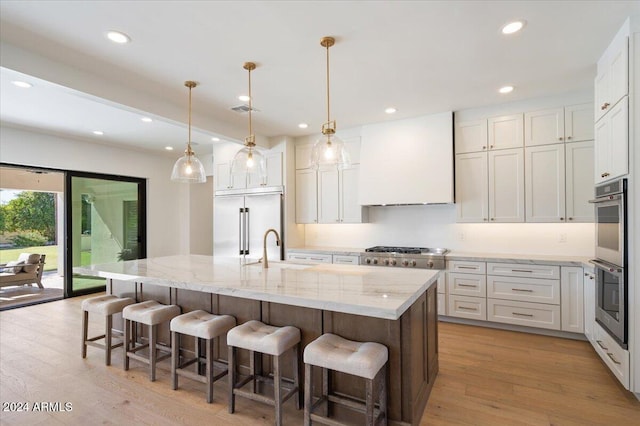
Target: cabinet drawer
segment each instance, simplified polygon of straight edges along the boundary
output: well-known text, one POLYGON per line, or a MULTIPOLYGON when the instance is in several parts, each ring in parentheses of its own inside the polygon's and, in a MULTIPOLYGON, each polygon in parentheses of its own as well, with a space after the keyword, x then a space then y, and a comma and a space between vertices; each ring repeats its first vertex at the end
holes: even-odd
POLYGON ((560 330, 561 321, 560 316, 560 307, 556 305, 552 305, 492 299, 488 299, 488 309, 487 318, 489 321, 512 324, 541 328, 560 330))
POLYGON ((332 263, 332 254, 313 254, 303 253, 289 252, 287 256, 287 260, 289 261, 305 263, 332 263))
POLYGON ((448 286, 450 294, 479 297, 486 297, 486 275, 472 274, 449 273, 448 286))
POLYGON ((449 295, 448 310, 448 314, 449 316, 480 320, 486 320, 487 316, 486 313, 487 303, 487 299, 485 298, 455 295, 449 295))
POLYGON ((594 338, 592 344, 598 354, 616 377, 623 385, 627 389, 629 389, 630 379, 629 352, 620 347, 602 327, 598 323, 594 323, 594 338))
POLYGON ((447 305, 446 301, 447 299, 447 295, 442 293, 438 293, 437 296, 437 311, 438 315, 447 315, 447 305))
POLYGON ((558 279, 560 278, 560 266, 544 265, 518 264, 501 263, 487 263, 487 274, 494 275, 525 277, 535 278, 558 279))
POLYGON ((486 270, 486 262, 462 261, 448 261, 448 270, 451 272, 467 273, 476 274, 485 274, 486 270))
POLYGON ((560 304, 560 280, 551 280, 531 278, 509 277, 502 277, 489 275, 487 278, 487 297, 497 299, 514 300, 526 302, 544 303, 558 305, 560 304))
POLYGON ((359 263, 359 256, 355 255, 335 255, 334 253, 333 258, 333 263, 336 264, 349 264, 358 265, 359 263))

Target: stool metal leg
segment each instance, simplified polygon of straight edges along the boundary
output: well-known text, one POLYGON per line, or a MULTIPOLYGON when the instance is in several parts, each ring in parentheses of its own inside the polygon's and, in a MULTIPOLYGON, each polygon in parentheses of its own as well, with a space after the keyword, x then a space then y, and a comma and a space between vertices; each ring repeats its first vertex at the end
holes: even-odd
POLYGON ((213 339, 206 339, 206 369, 207 391, 207 402, 212 404, 213 396, 213 384, 214 380, 213 361, 213 339))
POLYGON ((276 426, 282 426, 282 400, 281 377, 281 356, 273 356, 274 372, 274 393, 276 421, 276 426))
POLYGON ((177 332, 171 330, 171 366, 172 386, 172 390, 176 390, 178 387, 178 377, 177 370, 179 362, 179 337, 177 332))
POLYGON ((229 393, 228 402, 228 412, 232 414, 235 410, 235 401, 234 388, 236 380, 235 354, 235 347, 229 345, 228 348, 228 395, 229 393))
POLYGON ((156 347, 157 337, 157 326, 151 324, 149 332, 150 335, 149 340, 149 352, 150 374, 149 372, 150 381, 155 381, 156 377, 156 371, 157 351, 156 347))
POLYGON ((373 426, 374 422, 374 391, 373 387, 374 381, 373 379, 366 379, 366 420, 365 424, 368 426, 373 426))
POLYGON ((82 322, 82 358, 86 358, 87 351, 87 347, 86 343, 88 336, 88 311, 83 311, 82 322))
POLYGON ((305 364, 305 371, 304 375, 305 377, 304 400, 304 426, 311 426, 310 412, 311 414, 312 396, 313 385, 312 382, 312 369, 311 364, 305 364))
POLYGON ((125 371, 129 370, 129 358, 128 353, 130 346, 130 337, 131 339, 130 333, 131 323, 128 319, 124 319, 124 337, 123 335, 124 341, 124 354, 123 367, 125 371))
POLYGON ((112 330, 113 318, 111 314, 106 316, 105 339, 105 362, 108 367, 111 363, 111 359, 112 339, 112 330))

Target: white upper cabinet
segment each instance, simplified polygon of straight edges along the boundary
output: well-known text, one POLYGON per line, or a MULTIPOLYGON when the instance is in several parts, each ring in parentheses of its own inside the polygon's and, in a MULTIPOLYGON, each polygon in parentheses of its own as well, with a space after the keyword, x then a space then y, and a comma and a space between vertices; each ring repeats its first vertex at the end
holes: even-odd
POLYGON ((595 158, 595 182, 598 183, 622 176, 626 175, 629 169, 628 160, 628 97, 625 96, 622 100, 615 105, 602 119, 595 123, 595 149, 596 153, 595 158))
POLYGON ((555 108, 546 110, 525 113, 524 117, 525 123, 525 132, 524 141, 526 146, 530 146, 554 144, 565 141, 564 133, 565 121, 564 108, 555 108))
POLYGON ((488 149, 488 137, 487 122, 486 118, 481 120, 470 121, 457 123, 455 127, 455 154, 474 152, 485 151, 488 149))
POLYGON ((334 168, 324 170, 318 170, 318 223, 340 223, 339 214, 339 181, 338 170, 334 168))
POLYGON ((628 92, 628 37, 625 36, 616 38, 609 47, 598 63, 598 70, 595 82, 595 118, 597 122, 614 107, 628 92))
POLYGON ((494 222, 524 222, 525 218, 524 175, 524 154, 522 149, 511 149, 494 151, 488 153, 489 198, 489 221, 494 222))
POLYGON ((311 167, 311 155, 313 144, 308 144, 304 145, 295 145, 295 169, 307 169, 311 167))
POLYGON ((488 134, 489 150, 514 148, 523 146, 523 114, 515 114, 499 117, 493 117, 488 119, 488 134))
POLYGON ((318 222, 318 205, 317 201, 318 197, 317 172, 310 169, 296 170, 296 197, 295 201, 296 207, 296 223, 306 224, 318 222))
POLYGON ((260 182, 259 176, 253 175, 248 175, 247 180, 247 187, 251 188, 263 186, 279 186, 283 185, 283 180, 282 153, 280 152, 265 154, 265 160, 267 176, 265 182, 260 182))
POLYGON ((456 155, 456 196, 457 218, 457 222, 487 222, 489 219, 488 204, 488 158, 486 152, 477 152, 456 155))
POLYGON ((585 141, 594 139, 594 121, 593 104, 589 103, 584 104, 567 106, 564 109, 564 126, 565 142, 574 142, 585 141))
POLYGON ((525 188, 526 222, 565 222, 565 148, 564 144, 549 145, 529 147, 525 148, 525 188))
POLYGON ((360 167, 359 204, 367 205, 442 203, 453 203, 453 115, 451 111, 439 114, 363 126, 362 147, 360 155, 360 167))
POLYGON ((566 220, 570 222, 594 222, 594 206, 587 201, 594 199, 594 188, 593 184, 594 168, 594 141, 584 141, 582 142, 574 142, 565 144, 565 163, 566 167, 565 171, 566 181, 566 220))
POLYGON ((368 209, 360 205, 358 200, 359 186, 359 165, 352 165, 351 167, 340 171, 339 176, 339 204, 340 210, 339 219, 341 223, 361 223, 367 221, 367 217, 368 209))
POLYGON ((230 169, 230 165, 229 161, 224 163, 219 163, 215 165, 215 190, 225 190, 231 188, 230 169))

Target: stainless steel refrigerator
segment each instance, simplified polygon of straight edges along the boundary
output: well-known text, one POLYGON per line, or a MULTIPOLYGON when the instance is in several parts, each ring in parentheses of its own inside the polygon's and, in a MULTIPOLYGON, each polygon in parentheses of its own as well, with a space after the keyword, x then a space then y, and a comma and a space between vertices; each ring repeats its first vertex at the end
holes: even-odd
MULTIPOLYGON (((284 241, 283 228, 283 194, 282 187, 264 187, 259 188, 236 190, 223 190, 215 192, 214 207, 214 256, 239 257, 255 260, 263 256, 263 240, 265 232, 272 227, 277 231, 282 241, 284 241)), ((269 260, 284 260, 284 242, 277 246, 274 235, 270 234, 267 240, 267 249, 269 260)))

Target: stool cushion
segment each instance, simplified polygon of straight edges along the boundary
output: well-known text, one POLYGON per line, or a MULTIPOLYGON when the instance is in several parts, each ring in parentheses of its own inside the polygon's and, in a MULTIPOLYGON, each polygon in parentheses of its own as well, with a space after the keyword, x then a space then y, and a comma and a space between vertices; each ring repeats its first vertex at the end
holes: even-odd
POLYGON ((357 342, 348 340, 333 334, 324 334, 307 345, 304 351, 304 363, 329 369, 369 379, 373 379, 388 360, 388 349, 383 345, 378 343, 368 342, 357 342))
POLYGON ((123 309, 123 318, 128 320, 150 325, 156 325, 170 320, 181 313, 180 307, 176 305, 165 305, 153 300, 146 301, 127 306, 123 309))
POLYGON ((86 311, 106 316, 121 312, 125 306, 134 304, 136 302, 131 298, 121 298, 111 295, 104 295, 83 300, 81 307, 83 311, 86 311))
POLYGON ((171 320, 170 327, 170 331, 205 339, 211 339, 227 332, 236 325, 236 321, 233 316, 225 315, 215 315, 202 310, 196 310, 176 317, 171 320))
POLYGON ((300 341, 300 329, 290 326, 278 327, 267 325, 259 321, 251 320, 230 330, 227 335, 227 344, 231 346, 271 355, 280 355, 287 350, 291 348, 300 341))

